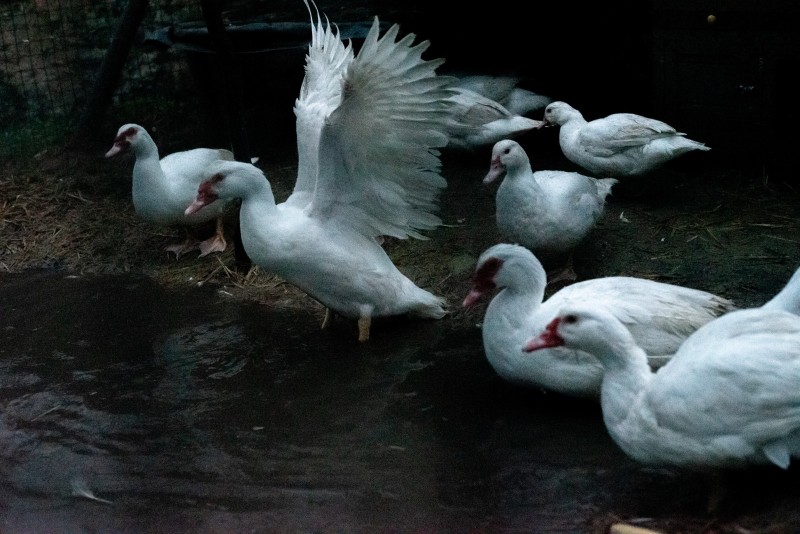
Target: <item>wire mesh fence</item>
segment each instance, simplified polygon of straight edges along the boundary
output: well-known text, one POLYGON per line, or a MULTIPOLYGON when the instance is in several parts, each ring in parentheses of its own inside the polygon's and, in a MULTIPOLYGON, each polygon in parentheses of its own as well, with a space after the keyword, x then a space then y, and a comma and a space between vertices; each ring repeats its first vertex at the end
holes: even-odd
MULTIPOLYGON (((126 6, 123 0, 92 1, 88 0, 21 0, 1 3, 0 8, 0 156, 9 157, 33 154, 67 137, 87 104, 94 82, 126 6)), ((152 29, 192 20, 203 20, 199 2, 190 0, 159 0, 150 2, 122 71, 119 86, 114 89, 112 106, 141 106, 152 110, 155 95, 167 106, 186 99, 179 91, 186 90, 187 78, 182 56, 147 43, 146 36, 152 29)))
MULTIPOLYGON (((63 142, 74 132, 83 114, 92 104, 92 95, 102 68, 130 6, 137 2, 146 5, 144 17, 136 28, 136 36, 122 66, 105 119, 103 136, 111 134, 123 123, 145 121, 164 130, 194 128, 192 143, 221 141, 220 104, 231 83, 220 79, 221 69, 214 54, 200 0, 6 0, 0 3, 0 158, 29 157, 63 142)), ((258 136, 286 127, 303 74, 303 59, 309 36, 309 13, 303 0, 218 0, 230 39, 234 40, 238 60, 244 75, 242 87, 252 134, 258 136)), ((352 34, 344 30, 343 37, 359 37, 359 23, 368 24, 377 13, 396 19, 401 12, 414 12, 407 6, 400 9, 384 0, 357 0, 346 4, 317 2, 320 11, 338 22, 360 21, 352 34)))

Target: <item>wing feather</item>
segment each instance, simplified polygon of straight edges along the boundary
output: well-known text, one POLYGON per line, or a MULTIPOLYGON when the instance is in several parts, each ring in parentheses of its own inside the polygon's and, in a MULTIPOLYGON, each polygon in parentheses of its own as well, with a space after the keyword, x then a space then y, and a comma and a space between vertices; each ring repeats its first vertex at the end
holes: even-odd
POLYGON ((661 121, 629 113, 616 113, 608 116, 604 119, 587 123, 582 130, 580 136, 587 146, 597 147, 597 153, 601 155, 609 155, 619 150, 646 144, 655 139, 676 136, 685 136, 685 133, 678 132, 671 126, 661 121))
POLYGON ((419 231, 431 229, 442 223, 437 215, 439 195, 447 183, 440 174, 441 164, 438 149, 448 143, 447 132, 453 121, 452 78, 437 75, 436 70, 444 60, 423 60, 422 55, 429 46, 428 40, 413 45, 415 34, 409 34, 398 40, 399 26, 393 25, 378 39, 380 27, 377 16, 357 56, 350 64, 342 80, 342 101, 325 122, 320 140, 319 175, 313 201, 308 209, 310 216, 333 219, 339 224, 346 224, 368 235, 425 238, 419 231))
POLYGON ((305 60, 305 73, 298 97, 295 102, 294 111, 296 118, 296 131, 298 154, 298 164, 297 177, 293 193, 288 202, 305 205, 311 198, 315 187, 318 171, 319 141, 324 121, 333 110, 340 104, 342 97, 342 78, 354 55, 351 42, 344 43, 337 28, 326 19, 324 24, 318 10, 315 17, 307 0, 304 0, 311 20, 311 40, 305 60))
POLYGON ((795 431, 800 425, 800 390, 796 386, 800 378, 800 330, 795 316, 779 311, 745 310, 733 313, 724 321, 710 323, 704 327, 703 336, 690 337, 676 358, 682 360, 680 365, 665 366, 653 379, 659 383, 647 400, 656 418, 679 432, 709 439, 724 436, 733 428, 740 438, 754 444, 762 444, 795 431), (697 358, 710 339, 721 340, 714 346, 714 356, 697 358), (672 401, 678 398, 689 398, 696 409, 689 413, 672 401), (717 414, 726 414, 721 420, 717 414))

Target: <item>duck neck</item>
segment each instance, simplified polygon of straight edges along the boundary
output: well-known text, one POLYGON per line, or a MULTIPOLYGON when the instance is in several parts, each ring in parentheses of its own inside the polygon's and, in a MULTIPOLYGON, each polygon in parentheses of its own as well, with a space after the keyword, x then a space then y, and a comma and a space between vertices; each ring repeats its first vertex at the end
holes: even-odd
POLYGON ((609 430, 617 426, 637 412, 637 399, 647 387, 654 375, 648 364, 646 353, 631 340, 626 340, 609 346, 608 350, 616 355, 606 354, 598 354, 605 368, 601 389, 601 402, 605 422, 609 430), (619 354, 624 354, 626 358, 618 358, 619 354))
POLYGON ((579 112, 575 112, 560 128, 559 134, 559 138, 562 142, 569 139, 573 139, 577 137, 581 128, 587 124, 587 122, 579 112))
POLYGON ((518 280, 516 284, 504 288, 501 294, 506 298, 512 300, 521 300, 538 306, 544 301, 544 284, 535 279, 535 277, 526 277, 518 280))
POLYGON ((242 197, 241 210, 241 217, 255 217, 272 214, 276 207, 274 195, 270 185, 267 179, 260 179, 252 182, 247 194, 242 197))
POLYGON ((543 301, 547 282, 546 273, 538 262, 517 260, 508 263, 504 266, 502 277, 497 280, 501 290, 494 299, 512 308, 528 308, 532 309, 539 306, 543 301))
POLYGON ((800 315, 800 268, 792 276, 789 281, 782 290, 763 306, 764 309, 778 309, 787 311, 796 315, 800 315))
POLYGON ((517 180, 525 176, 532 174, 532 168, 529 160, 517 162, 513 168, 507 170, 507 179, 511 179, 513 181, 517 180))
POLYGON ((161 182, 164 174, 160 162, 158 149, 155 143, 149 135, 141 130, 138 134, 140 137, 132 148, 135 156, 133 174, 135 180, 154 180, 161 182))
POLYGON ((502 324, 516 325, 520 321, 526 321, 529 314, 533 312, 541 303, 543 298, 543 292, 537 290, 529 284, 524 286, 519 286, 505 287, 500 290, 491 301, 488 306, 485 315, 485 322, 493 317, 505 317, 502 324))
POLYGON ((138 138, 132 148, 137 160, 152 160, 159 161, 159 152, 156 144, 150 135, 145 130, 141 130, 136 134, 138 138))

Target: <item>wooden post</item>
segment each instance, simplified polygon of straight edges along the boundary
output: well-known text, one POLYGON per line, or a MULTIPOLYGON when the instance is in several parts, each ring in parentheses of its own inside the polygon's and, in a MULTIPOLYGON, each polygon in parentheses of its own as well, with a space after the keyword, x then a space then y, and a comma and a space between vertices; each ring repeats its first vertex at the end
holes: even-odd
MULTIPOLYGON (((217 80, 223 96, 222 115, 227 127, 235 159, 244 162, 251 162, 251 155, 244 116, 242 71, 238 56, 226 31, 222 17, 220 0, 201 0, 201 5, 209 36, 214 44, 216 52, 212 62, 217 75, 212 77, 217 80)), ((234 227, 235 247, 234 251, 237 265, 242 270, 250 269, 251 261, 244 250, 241 240, 238 210, 237 210, 234 227)))

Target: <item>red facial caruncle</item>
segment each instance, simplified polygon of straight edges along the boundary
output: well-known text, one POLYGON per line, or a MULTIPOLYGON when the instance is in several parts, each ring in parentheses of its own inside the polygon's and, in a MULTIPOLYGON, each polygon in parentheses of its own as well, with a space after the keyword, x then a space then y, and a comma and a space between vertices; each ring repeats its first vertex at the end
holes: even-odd
MULTIPOLYGON (((525 352, 532 352, 539 349, 556 347, 564 345, 564 340, 558 333, 558 328, 562 321, 562 317, 557 317, 551 321, 540 335, 530 340, 524 345, 523 350, 525 352)), ((568 322, 570 321, 570 315, 564 320, 568 322)), ((574 321, 574 316, 571 317, 574 321)))
POLYGON ((111 157, 130 148, 132 139, 136 136, 137 132, 135 128, 131 127, 120 133, 114 140, 114 143, 112 147, 105 155, 106 158, 111 157))
POLYGON ((490 258, 483 262, 473 275, 472 280, 472 288, 462 305, 468 308, 474 305, 477 300, 484 294, 496 288, 494 279, 497 273, 503 265, 503 260, 496 258, 490 258))

